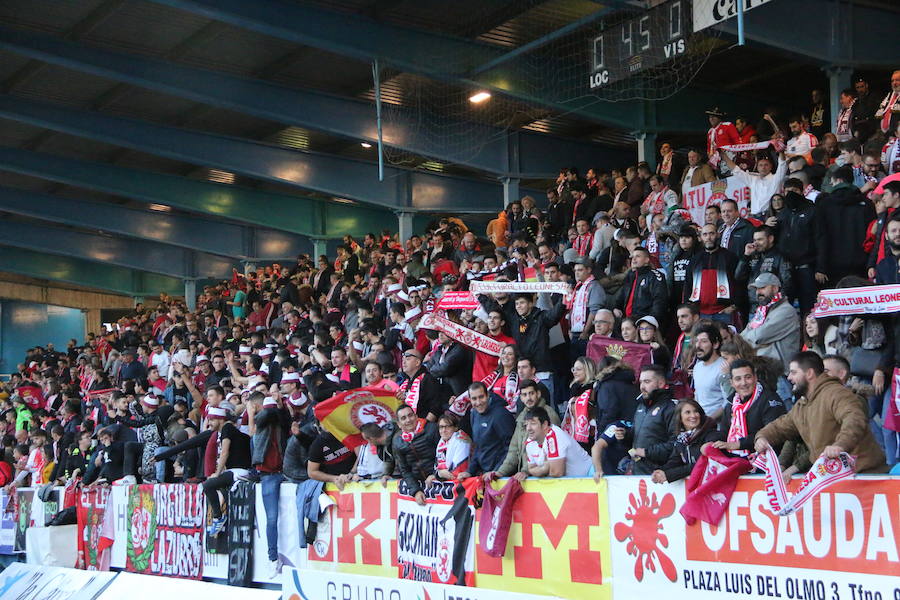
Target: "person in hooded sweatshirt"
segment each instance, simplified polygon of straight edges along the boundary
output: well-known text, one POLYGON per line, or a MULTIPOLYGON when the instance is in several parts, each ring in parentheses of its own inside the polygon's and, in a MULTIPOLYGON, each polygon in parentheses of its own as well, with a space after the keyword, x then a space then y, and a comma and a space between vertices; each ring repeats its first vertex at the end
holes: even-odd
POLYGON ((817 253, 815 278, 821 284, 833 287, 845 276, 865 273, 869 257, 863 247, 869 226, 876 217, 874 206, 853 183, 854 177, 851 167, 845 166, 837 169, 830 175, 833 186, 832 192, 820 194, 816 202, 815 230, 817 253))
POLYGON ((767 224, 775 229, 779 251, 791 265, 792 293, 789 300, 798 300, 801 314, 806 314, 811 310, 815 302, 817 293, 817 284, 815 278, 817 253, 815 231, 813 226, 816 220, 817 206, 802 195, 803 184, 799 179, 791 178, 785 181, 784 208, 775 216, 769 217, 767 224))
POLYGON ((515 429, 515 416, 507 409, 505 400, 498 395, 489 393, 483 382, 474 382, 468 387, 469 397, 473 408, 470 412, 473 445, 471 451, 468 470, 459 475, 460 480, 476 475, 498 470, 506 458, 508 448, 515 429))

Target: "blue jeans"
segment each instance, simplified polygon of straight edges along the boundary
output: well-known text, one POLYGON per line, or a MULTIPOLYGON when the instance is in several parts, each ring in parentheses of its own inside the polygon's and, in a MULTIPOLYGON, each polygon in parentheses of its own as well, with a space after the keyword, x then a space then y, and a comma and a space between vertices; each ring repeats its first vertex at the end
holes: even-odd
MULTIPOLYGON (((165 482, 167 460, 160 460, 155 463, 155 469, 157 482, 161 483, 165 482)), ((160 446, 155 450, 154 455, 157 456, 164 451, 168 449, 168 446, 160 446)))
MULTIPOLYGON (((894 431, 887 429, 881 426, 881 436, 886 457, 886 463, 890 466, 898 463, 898 433, 894 431)), ((882 419, 894 408, 889 404, 892 402, 890 386, 887 386, 883 400, 883 405, 881 413, 882 419)))
POLYGON ((708 319, 717 322, 725 323, 727 325, 732 325, 734 321, 733 317, 733 313, 729 314, 723 313, 715 313, 709 314, 701 313, 700 315, 702 319, 708 319))
POLYGON ((284 476, 280 473, 261 473, 262 498, 266 516, 266 533, 268 549, 268 560, 273 561, 278 560, 278 515, 280 491, 280 485, 284 480, 284 476))

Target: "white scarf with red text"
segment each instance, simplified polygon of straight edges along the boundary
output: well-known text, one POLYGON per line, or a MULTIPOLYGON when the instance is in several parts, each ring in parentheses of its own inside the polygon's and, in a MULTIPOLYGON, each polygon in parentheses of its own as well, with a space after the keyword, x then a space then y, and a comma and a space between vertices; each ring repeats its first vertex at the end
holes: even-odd
POLYGON ((593 274, 584 281, 577 284, 574 291, 574 299, 571 318, 571 331, 578 332, 582 332, 587 321, 588 309, 588 302, 591 288, 591 284, 594 280, 593 274))
POLYGON ((770 510, 774 515, 784 516, 792 514, 823 490, 837 482, 855 476, 855 458, 844 452, 840 453, 838 458, 830 459, 820 456, 803 479, 797 492, 789 497, 786 485, 782 477, 778 457, 770 447, 765 453, 756 455, 752 462, 755 467, 765 471, 765 486, 769 501, 770 510))
POLYGON ((574 404, 570 404, 562 425, 562 429, 571 435, 574 439, 580 443, 587 443, 590 439, 589 403, 593 388, 590 388, 577 397, 574 404))
POLYGON ((401 390, 405 392, 404 402, 413 409, 414 412, 418 413, 417 407, 418 407, 421 383, 424 377, 424 373, 423 373, 414 379, 407 379, 401 387, 401 390))

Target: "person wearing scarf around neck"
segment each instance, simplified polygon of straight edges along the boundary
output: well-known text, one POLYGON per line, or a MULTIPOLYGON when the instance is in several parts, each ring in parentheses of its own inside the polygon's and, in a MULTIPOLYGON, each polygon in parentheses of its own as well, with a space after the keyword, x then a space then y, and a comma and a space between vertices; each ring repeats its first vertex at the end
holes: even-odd
POLYGON ((689 475, 700 456, 702 447, 708 443, 720 443, 725 434, 717 430, 715 421, 708 418, 699 403, 692 399, 684 399, 675 408, 676 421, 675 430, 675 443, 671 454, 667 462, 652 473, 652 482, 657 483, 674 482, 685 478, 689 475))
POLYGON ((759 381, 755 367, 749 360, 737 359, 730 364, 731 383, 736 393, 725 405, 722 418, 722 430, 726 435, 726 440, 713 442, 713 447, 740 456, 746 457, 752 452, 756 433, 768 424, 786 413, 784 402, 771 390, 759 381))
POLYGON ((752 284, 756 289, 758 305, 747 326, 740 335, 756 349, 758 355, 778 359, 784 366, 786 375, 788 362, 800 347, 801 339, 800 322, 796 310, 781 293, 781 282, 773 273, 761 273, 752 284))
POLYGON ((441 439, 437 424, 418 418, 412 408, 404 404, 397 411, 397 421, 400 431, 393 439, 393 452, 400 476, 405 482, 408 488, 408 494, 414 497, 419 505, 425 505, 425 498, 423 486, 426 480, 433 472, 436 459, 436 448, 441 439))

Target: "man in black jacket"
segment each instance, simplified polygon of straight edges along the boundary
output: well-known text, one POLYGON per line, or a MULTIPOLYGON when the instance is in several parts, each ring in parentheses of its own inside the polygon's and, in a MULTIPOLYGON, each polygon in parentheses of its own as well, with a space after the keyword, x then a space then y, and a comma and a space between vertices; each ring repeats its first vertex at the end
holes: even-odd
POLYGON ((554 398, 554 392, 552 376, 553 364, 550 356, 549 343, 549 330, 561 320, 565 309, 562 294, 553 294, 553 306, 548 312, 534 307, 534 298, 532 294, 524 293, 518 295, 513 302, 507 302, 502 306, 493 299, 485 296, 479 296, 479 300, 486 311, 502 310, 511 333, 521 355, 530 358, 537 371, 536 378, 548 388, 550 398, 554 398))
POLYGON ((618 440, 631 438, 631 448, 628 453, 634 459, 633 474, 640 475, 649 475, 667 461, 674 445, 675 433, 673 416, 676 402, 666 384, 666 377, 664 368, 654 365, 643 366, 639 380, 641 393, 635 413, 631 430, 617 429, 615 435, 618 440))
POLYGON ((402 356, 402 368, 398 376, 399 389, 396 396, 415 411, 418 417, 422 418, 435 423, 445 408, 450 395, 449 389, 442 385, 423 365, 421 353, 413 348, 404 352, 402 356))
POLYGON ((659 323, 665 323, 667 314, 668 288, 664 276, 660 271, 652 269, 650 264, 651 258, 649 251, 643 247, 637 247, 631 253, 631 266, 616 297, 614 311, 617 317, 627 316, 636 319, 650 315, 656 318, 659 323))
POLYGON ((816 280, 821 284, 829 283, 832 288, 845 276, 865 273, 868 257, 863 247, 869 225, 876 217, 874 206, 853 183, 854 179, 853 173, 849 165, 837 169, 831 174, 832 192, 819 195, 816 201, 816 211, 815 230, 817 251, 816 272, 816 280))
POLYGON ((392 442, 394 455, 400 476, 405 482, 411 495, 415 498, 416 502, 421 505, 425 505, 425 497, 423 487, 425 479, 433 473, 436 456, 436 448, 440 438, 437 425, 417 418, 415 414, 409 406, 404 405, 397 409, 397 420, 400 430, 398 434, 394 436, 392 442))
POLYGON ((453 395, 461 395, 472 380, 472 355, 469 349, 458 343, 442 332, 437 335, 440 344, 433 353, 431 359, 424 364, 429 372, 441 382, 452 390, 453 395))
MULTIPOLYGON (((737 279, 753 282, 760 273, 770 273, 777 276, 782 285, 781 291, 791 297, 792 286, 791 273, 791 264, 775 246, 774 230, 766 225, 762 225, 754 231, 752 242, 747 244, 743 251, 737 270, 737 279)), ((752 314, 757 305, 756 289, 748 285, 749 308, 752 314)))
POLYGON ((775 217, 770 217, 766 224, 774 227, 777 233, 779 250, 792 267, 791 277, 793 289, 789 293, 789 299, 799 301, 801 314, 807 314, 814 304, 817 292, 817 286, 814 275, 816 256, 816 241, 814 225, 817 206, 802 195, 803 186, 801 181, 795 178, 790 178, 785 181, 784 209, 775 217))
POLYGON ((732 199, 726 199, 721 201, 720 206, 723 222, 720 231, 720 245, 729 250, 737 256, 741 255, 746 245, 752 241, 753 229, 753 225, 747 220, 741 217, 737 203, 732 199))
POLYGON ((731 383, 736 392, 732 401, 725 403, 721 430, 726 433, 726 441, 711 442, 715 448, 744 456, 753 451, 756 433, 769 423, 786 413, 784 402, 771 390, 759 384, 755 368, 748 360, 739 359, 732 362, 730 366, 731 383))
POLYGON ((697 302, 700 310, 701 317, 731 323, 734 311, 739 308, 746 311, 746 286, 736 279, 737 261, 736 256, 718 243, 716 225, 706 224, 701 228, 701 237, 703 249, 694 256, 686 271, 684 288, 685 302, 697 302))
POLYGON ((886 225, 886 242, 887 250, 884 258, 878 262, 875 272, 875 282, 880 285, 900 283, 900 213, 895 212, 893 217, 889 219, 886 225))

